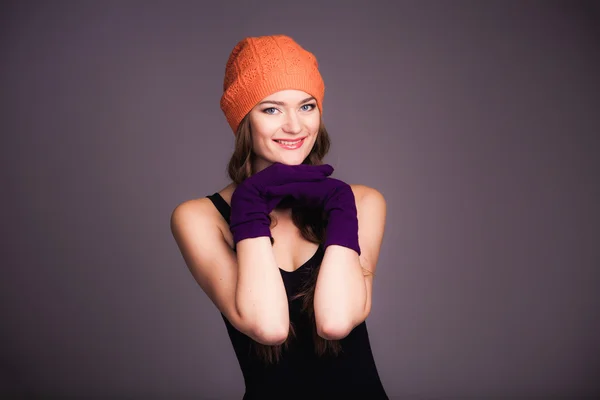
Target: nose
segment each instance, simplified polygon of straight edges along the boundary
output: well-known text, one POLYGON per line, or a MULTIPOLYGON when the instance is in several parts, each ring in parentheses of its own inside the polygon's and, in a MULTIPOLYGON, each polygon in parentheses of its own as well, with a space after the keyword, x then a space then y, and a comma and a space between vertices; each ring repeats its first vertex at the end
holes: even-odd
POLYGON ((299 116, 294 112, 290 112, 285 116, 285 120, 282 129, 287 133, 293 134, 297 134, 301 132, 302 128, 301 120, 299 116))

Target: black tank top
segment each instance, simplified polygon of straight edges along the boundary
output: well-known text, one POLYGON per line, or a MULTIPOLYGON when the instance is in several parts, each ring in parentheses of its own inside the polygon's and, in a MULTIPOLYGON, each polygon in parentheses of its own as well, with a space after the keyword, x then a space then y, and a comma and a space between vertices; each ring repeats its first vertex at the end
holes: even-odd
MULTIPOLYGON (((373 400, 388 399, 379 377, 370 345, 366 322, 364 321, 353 329, 348 336, 340 340, 342 351, 336 356, 329 354, 319 356, 315 354, 313 346, 313 325, 301 310, 301 300, 291 300, 313 269, 321 263, 325 251, 321 244, 312 257, 295 271, 291 272, 280 269, 288 298, 290 318, 295 330, 295 335, 290 341, 287 348, 283 350, 281 360, 276 364, 266 365, 257 358, 251 345, 253 340, 235 328, 221 313, 242 372, 246 388, 243 400, 260 399, 320 399, 355 398, 373 400)), ((229 225, 230 207, 218 192, 208 196, 229 225)))

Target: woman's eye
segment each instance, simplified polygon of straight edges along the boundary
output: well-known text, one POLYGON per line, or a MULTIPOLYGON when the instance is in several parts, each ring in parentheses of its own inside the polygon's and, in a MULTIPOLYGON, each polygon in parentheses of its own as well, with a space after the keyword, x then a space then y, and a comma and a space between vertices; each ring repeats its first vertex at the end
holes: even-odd
POLYGON ((267 108, 262 111, 268 114, 273 114, 276 110, 276 108, 267 108))
POLYGON ((313 109, 314 109, 315 105, 316 104, 307 104, 300 107, 304 110, 302 111, 309 111, 313 109))

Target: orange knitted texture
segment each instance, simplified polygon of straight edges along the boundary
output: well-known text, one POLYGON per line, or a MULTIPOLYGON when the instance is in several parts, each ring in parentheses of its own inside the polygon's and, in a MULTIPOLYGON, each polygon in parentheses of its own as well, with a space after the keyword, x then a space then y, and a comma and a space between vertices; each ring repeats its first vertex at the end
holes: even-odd
POLYGON ((290 37, 285 35, 272 35, 270 36, 247 37, 238 42, 232 51, 226 64, 222 95, 220 105, 231 128, 235 134, 242 119, 254 106, 264 98, 280 90, 294 89, 303 91, 315 97, 319 111, 323 111, 322 105, 325 89, 324 83, 318 68, 318 63, 315 56, 303 48, 290 37))

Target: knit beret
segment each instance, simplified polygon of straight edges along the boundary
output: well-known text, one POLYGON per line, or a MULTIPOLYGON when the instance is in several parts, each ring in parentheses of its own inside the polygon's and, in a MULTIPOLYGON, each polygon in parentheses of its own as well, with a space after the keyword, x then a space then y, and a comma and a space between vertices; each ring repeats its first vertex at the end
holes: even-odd
POLYGON ((316 98, 317 106, 322 113, 322 105, 325 88, 323 80, 318 68, 318 62, 313 54, 302 47, 290 37, 285 35, 272 35, 270 36, 247 37, 238 42, 231 52, 226 65, 222 96, 220 102, 220 106, 231 128, 235 135, 241 121, 250 110, 264 98, 278 91, 290 89, 301 90, 316 98))

